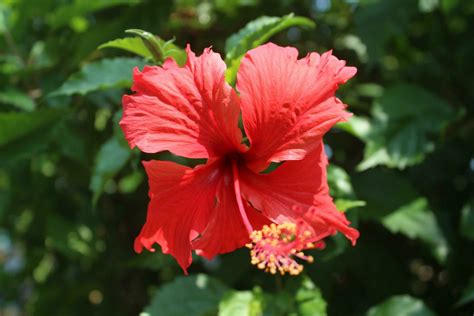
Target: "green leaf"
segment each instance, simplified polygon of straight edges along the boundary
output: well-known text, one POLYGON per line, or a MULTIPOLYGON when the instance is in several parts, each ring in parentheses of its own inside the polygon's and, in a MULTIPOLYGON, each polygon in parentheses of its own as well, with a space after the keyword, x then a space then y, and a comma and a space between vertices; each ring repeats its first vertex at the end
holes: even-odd
POLYGON ((53 272, 54 268, 54 262, 55 264, 54 256, 50 253, 46 253, 38 264, 33 271, 33 277, 37 283, 44 283, 52 272, 53 272))
POLYGON ((129 37, 125 38, 116 39, 103 44, 98 47, 99 49, 110 48, 116 48, 128 51, 135 54, 149 59, 154 58, 150 52, 144 44, 141 38, 137 37, 129 37))
POLYGON ((436 314, 429 309, 422 301, 416 298, 406 295, 398 295, 390 298, 382 303, 375 306, 369 309, 366 316, 436 316, 436 314))
POLYGON ((92 12, 119 5, 131 5, 138 4, 140 1, 120 0, 96 0, 92 1, 74 1, 67 5, 58 6, 58 8, 49 14, 47 16, 47 22, 54 28, 60 27, 67 24, 70 24, 74 19, 86 14, 92 12))
POLYGON ((173 44, 174 39, 165 41, 158 37, 146 31, 138 29, 130 29, 125 32, 138 35, 141 39, 144 45, 149 52, 153 58, 155 62, 161 64, 166 58, 171 57, 181 66, 185 64, 187 57, 186 52, 182 49, 173 44))
POLYGON ((15 75, 22 74, 26 67, 25 63, 24 62, 21 58, 16 55, 12 54, 5 54, 1 55, 0 53, 0 74, 3 74, 9 76, 15 75))
POLYGON ((146 63, 141 59, 137 58, 125 58, 121 57, 119 58, 105 59, 85 65, 80 71, 71 77, 58 89, 50 95, 68 95, 79 94, 84 95, 93 91, 102 90, 113 88, 125 88, 130 87, 132 80, 132 76, 133 68, 137 67, 142 68, 146 63))
POLYGON ((369 137, 371 130, 371 124, 368 118, 360 116, 352 116, 347 122, 343 122, 337 123, 336 127, 341 129, 358 138, 363 141, 367 141, 369 137))
POLYGON ((159 252, 145 252, 133 257, 125 263, 127 267, 138 268, 138 269, 155 271, 157 272, 167 267, 172 267, 174 259, 170 256, 166 254, 159 252))
POLYGON ((262 44, 269 40, 272 36, 292 26, 316 27, 315 26, 314 22, 307 18, 296 16, 292 13, 282 17, 273 17, 263 16, 250 22, 241 30, 227 39, 225 44, 226 60, 231 60, 239 57, 246 53, 246 51, 262 44))
POLYGON ((325 301, 322 296, 321 291, 315 285, 309 277, 305 277, 302 282, 300 288, 297 290, 295 298, 297 306, 298 311, 298 315, 305 316, 323 316, 327 315, 326 309, 327 305, 325 301))
POLYGON ((440 0, 441 2, 441 9, 442 7, 443 11, 448 12, 450 11, 458 5, 459 1, 460 0, 440 0))
POLYGON ((427 13, 432 12, 436 9, 438 8, 440 0, 419 0, 418 2, 419 10, 424 13, 427 13))
POLYGON ((395 35, 403 33, 408 24, 409 18, 417 12, 417 2, 412 0, 386 1, 375 0, 359 6, 354 14, 354 23, 356 27, 356 33, 358 36, 367 47, 367 51, 370 61, 375 62, 379 60, 384 55, 387 42, 395 35))
POLYGON ((121 193, 131 193, 136 191, 138 187, 142 182, 144 178, 143 173, 139 171, 136 171, 120 179, 120 181, 118 186, 121 193))
POLYGON ((54 138, 54 142, 58 147, 62 155, 79 163, 86 164, 89 162, 88 146, 87 143, 88 139, 84 137, 83 132, 80 128, 76 127, 72 124, 68 124, 65 122, 61 123, 63 124, 59 124, 53 136, 54 138))
POLYGON ((335 204, 337 209, 342 212, 346 212, 348 209, 365 206, 366 204, 366 202, 361 200, 357 200, 339 199, 335 199, 335 204))
POLYGON ((435 147, 434 139, 440 136, 445 127, 459 116, 445 101, 416 86, 408 85, 397 85, 386 90, 383 96, 377 100, 372 109, 373 121, 368 135, 358 135, 367 140, 364 156, 364 159, 358 167, 361 171, 379 165, 385 165, 389 167, 403 169, 421 162, 427 154, 433 151, 435 147))
POLYGON ((355 86, 355 89, 360 96, 366 97, 375 98, 379 97, 383 95, 384 87, 379 84, 373 83, 362 83, 355 86))
POLYGON ((30 111, 34 110, 36 105, 35 104, 33 100, 26 94, 18 90, 11 89, 4 91, 0 91, 0 103, 8 104, 16 107, 19 109, 26 111, 30 111))
MULTIPOLYGON (((334 200, 336 207, 339 211, 344 212, 351 208, 361 207, 366 205, 365 201, 358 200, 353 188, 350 177, 345 170, 333 164, 329 164, 327 171, 327 177, 331 196, 336 200, 334 200)), ((327 248, 324 253, 324 260, 329 260, 343 253, 348 246, 347 240, 339 234, 330 237, 330 241, 327 248)), ((357 218, 355 218, 356 223, 357 218)))
POLYGON ((90 183, 90 188, 93 193, 93 204, 95 205, 103 191, 108 181, 112 179, 126 164, 130 158, 132 153, 126 144, 117 137, 114 134, 107 142, 102 145, 95 158, 95 163, 90 183))
POLYGON ((364 172, 354 174, 351 179, 358 198, 364 200, 367 204, 359 215, 364 219, 374 219, 378 220, 385 216, 410 203, 414 200, 419 197, 419 194, 414 186, 398 172, 394 170, 383 168, 375 168, 364 172))
MULTIPOLYGON (((95 205, 103 192, 108 182, 114 178, 125 166, 132 156, 133 151, 131 151, 119 126, 119 122, 122 115, 122 110, 118 110, 114 115, 113 120, 114 132, 111 138, 105 143, 101 147, 95 158, 95 164, 93 169, 89 187, 93 193, 92 203, 95 205)), ((125 182, 125 184, 119 182, 119 189, 122 190, 133 189, 134 184, 138 185, 141 180, 141 175, 139 172, 139 179, 131 179, 132 184, 125 182)))
POLYGON ((165 59, 170 57, 174 59, 178 65, 183 66, 185 65, 187 59, 187 55, 184 49, 180 48, 172 43, 173 40, 168 40, 170 41, 163 42, 164 58, 165 59))
POLYGON ((0 34, 3 34, 8 31, 9 18, 11 13, 9 7, 0 2, 0 34))
POLYGON ((296 16, 292 13, 282 17, 273 17, 263 16, 250 22, 237 33, 227 39, 225 45, 226 58, 225 59, 228 66, 226 73, 226 77, 227 81, 233 83, 236 77, 237 71, 240 65, 240 61, 244 54, 249 50, 267 42, 272 36, 290 27, 297 26, 315 28, 314 22, 307 18, 296 16))
POLYGON ((262 315, 263 302, 261 295, 255 295, 255 293, 250 291, 231 291, 226 294, 223 298, 219 304, 219 316, 257 316, 262 315))
POLYGON ((231 16, 234 16, 238 14, 238 9, 241 7, 248 7, 245 9, 251 9, 249 8, 257 5, 259 0, 214 0, 214 5, 216 9, 217 10, 231 16))
POLYGON ((454 306, 459 307, 468 303, 474 301, 474 275, 471 277, 467 286, 464 290, 462 296, 456 304, 457 305, 454 306))
POLYGON ((10 177, 8 173, 2 169, 0 169, 0 222, 2 222, 7 210, 10 200, 12 194, 11 193, 11 181, 10 177))
POLYGON ((166 284, 159 289, 154 295, 150 304, 140 316, 199 316, 212 315, 217 313, 219 302, 228 288, 219 281, 203 274, 178 277, 172 282, 166 284))
POLYGON ((466 238, 472 240, 474 240, 474 199, 472 199, 467 203, 466 203, 462 209, 461 213, 460 230, 461 234, 466 238))
POLYGON ((292 13, 282 17, 273 17, 263 16, 250 22, 241 30, 227 39, 225 44, 226 60, 232 60, 244 54, 249 50, 266 42, 271 37, 279 32, 292 26, 296 26, 315 27, 314 22, 307 18, 296 16, 292 13))
POLYGON ((353 189, 349 176, 344 169, 334 165, 329 165, 327 172, 328 181, 330 189, 331 196, 335 198, 336 207, 341 211, 346 212, 349 208, 353 208, 365 205, 365 202, 360 200, 356 200, 356 196, 353 189))
POLYGON ((57 214, 51 213, 46 218, 46 238, 45 242, 46 246, 56 250, 71 258, 79 258, 83 256, 91 256, 95 253, 93 246, 93 233, 91 229, 84 225, 78 225, 75 222, 68 220, 57 214))
POLYGON ((43 127, 38 129, 33 133, 12 142, 5 146, 0 146, 0 166, 9 165, 13 164, 19 161, 34 158, 36 154, 45 150, 53 142, 54 136, 57 132, 59 123, 53 123, 52 125, 43 127))
POLYGON ((352 186, 351 181, 349 176, 345 170, 335 165, 331 164, 328 166, 327 173, 328 183, 331 191, 330 192, 332 196, 339 198, 351 198, 355 197, 354 191, 352 186))
POLYGON ((164 51, 162 45, 158 40, 156 36, 155 36, 151 33, 143 30, 137 29, 130 29, 125 32, 137 35, 141 38, 144 45, 150 53, 155 61, 156 62, 162 62, 164 59, 164 51))
POLYGON ((49 110, 43 110, 27 113, 19 113, 15 112, 5 113, 0 113, 0 149, 3 149, 5 145, 18 139, 34 133, 39 129, 49 126, 56 121, 58 121, 60 117, 64 112, 55 110, 47 109, 49 110))
POLYGON ((428 208, 428 201, 424 198, 419 198, 400 208, 391 214, 382 219, 382 224, 393 233, 400 233, 411 239, 419 239, 429 246, 436 259, 443 263, 445 261, 448 254, 448 246, 447 241, 437 223, 435 216, 428 208))
POLYGON ((264 311, 263 316, 295 316, 296 308, 293 294, 289 293, 285 290, 286 291, 281 291, 275 294, 271 294, 265 293, 263 294, 264 304, 264 311))

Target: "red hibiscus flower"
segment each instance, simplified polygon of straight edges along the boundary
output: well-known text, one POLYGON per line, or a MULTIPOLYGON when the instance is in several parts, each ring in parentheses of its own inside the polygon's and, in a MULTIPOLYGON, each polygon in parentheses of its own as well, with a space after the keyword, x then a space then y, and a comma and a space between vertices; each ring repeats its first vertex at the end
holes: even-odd
POLYGON ((322 136, 336 123, 349 117, 344 104, 334 96, 339 84, 344 83, 356 73, 355 67, 348 67, 329 52, 322 54, 312 53, 300 60, 296 48, 278 46, 270 43, 249 51, 242 60, 237 79, 238 94, 225 80, 226 65, 218 54, 207 48, 199 58, 187 47, 188 58, 185 67, 179 67, 171 58, 160 67, 145 67, 142 72, 135 68, 134 74, 133 95, 124 95, 123 100, 124 113, 120 124, 131 147, 137 147, 148 154, 167 150, 182 157, 207 159, 207 163, 193 168, 166 161, 143 161, 149 180, 149 204, 146 222, 135 242, 134 249, 140 253, 144 247, 151 251, 154 244, 158 242, 163 252, 173 255, 186 274, 192 260, 191 251, 207 258, 223 253, 230 252, 247 244, 251 248, 252 262, 266 271, 296 274, 303 269, 294 259, 312 261, 312 257, 303 255, 302 249, 323 247, 322 238, 340 231, 354 243, 358 236, 357 230, 350 228, 344 215, 337 210, 329 194, 326 176, 327 160, 323 149, 322 136), (275 171, 263 174, 272 162, 283 162, 275 171), (245 142, 238 125, 240 113, 249 146, 245 142))

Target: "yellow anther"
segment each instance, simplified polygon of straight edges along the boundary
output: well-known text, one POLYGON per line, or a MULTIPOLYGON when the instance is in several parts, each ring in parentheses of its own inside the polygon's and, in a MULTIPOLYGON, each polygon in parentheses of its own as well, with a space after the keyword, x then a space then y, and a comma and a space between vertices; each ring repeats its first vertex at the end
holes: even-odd
POLYGON ((297 258, 304 261, 313 262, 314 258, 311 256, 306 256, 301 250, 314 248, 315 244, 311 242, 312 234, 309 230, 299 232, 297 224, 288 222, 278 225, 273 223, 268 226, 264 225, 260 231, 253 231, 250 235, 251 242, 246 246, 251 249, 251 263, 263 270, 272 274, 276 274, 278 272, 283 275, 288 272, 291 275, 297 275, 303 270, 303 266, 295 260, 297 258))

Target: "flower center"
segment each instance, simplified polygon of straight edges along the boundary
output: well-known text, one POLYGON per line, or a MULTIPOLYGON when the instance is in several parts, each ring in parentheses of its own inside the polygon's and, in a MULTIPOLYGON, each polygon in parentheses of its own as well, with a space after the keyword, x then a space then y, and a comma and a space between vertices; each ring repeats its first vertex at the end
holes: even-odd
POLYGON ((261 230, 254 230, 248 218, 242 199, 238 172, 238 168, 236 160, 232 159, 232 167, 234 190, 239 211, 243 222, 248 232, 251 242, 246 245, 250 250, 251 259, 251 263, 255 265, 260 269, 275 274, 278 272, 283 275, 288 272, 291 275, 298 275, 303 269, 303 265, 295 261, 298 259, 311 263, 314 261, 313 256, 306 256, 303 252, 304 249, 322 248, 325 244, 320 240, 328 235, 327 234, 315 235, 310 231, 301 229, 306 226, 303 222, 298 224, 288 222, 278 225, 274 223, 270 225, 264 225, 261 230))

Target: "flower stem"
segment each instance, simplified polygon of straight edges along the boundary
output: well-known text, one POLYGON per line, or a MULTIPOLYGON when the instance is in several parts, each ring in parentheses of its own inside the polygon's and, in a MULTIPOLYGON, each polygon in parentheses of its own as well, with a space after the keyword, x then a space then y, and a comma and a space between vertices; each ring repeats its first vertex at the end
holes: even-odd
POLYGON ((233 178, 234 190, 239 211, 244 224, 249 234, 253 233, 253 229, 248 218, 242 201, 242 197, 241 195, 239 178, 238 173, 238 169, 237 164, 235 160, 232 160, 232 168, 233 178))

